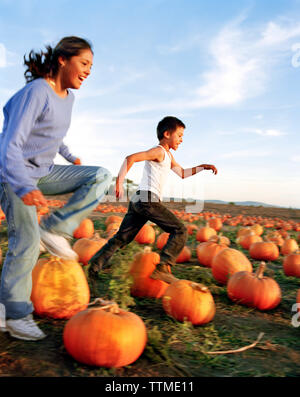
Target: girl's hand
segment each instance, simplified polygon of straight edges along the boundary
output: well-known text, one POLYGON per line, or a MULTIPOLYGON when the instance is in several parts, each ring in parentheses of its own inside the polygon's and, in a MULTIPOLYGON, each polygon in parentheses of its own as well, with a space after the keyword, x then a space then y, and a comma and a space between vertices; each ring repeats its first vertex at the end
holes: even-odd
POLYGON ((81 165, 82 164, 80 159, 78 158, 77 157, 73 163, 75 165, 81 165))
POLYGON ((206 170, 213 170, 211 171, 215 174, 217 174, 217 168, 213 165, 206 164, 202 164, 201 167, 202 167, 206 170))
POLYGON ((47 201, 43 195, 40 190, 34 190, 32 191, 27 193, 21 197, 21 199, 25 205, 29 205, 29 206, 33 205, 37 207, 48 207, 47 201))

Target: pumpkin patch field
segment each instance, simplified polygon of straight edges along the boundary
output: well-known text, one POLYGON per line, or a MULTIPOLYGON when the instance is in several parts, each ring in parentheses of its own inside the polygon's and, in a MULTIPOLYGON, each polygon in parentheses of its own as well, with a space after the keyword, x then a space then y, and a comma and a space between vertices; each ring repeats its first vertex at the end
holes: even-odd
MULTIPOLYGON (((0 333, 0 377, 299 377, 300 371, 300 210, 266 207, 250 207, 207 203, 201 213, 185 213, 185 203, 165 203, 185 225, 187 230, 187 242, 170 271, 178 280, 170 284, 149 278, 159 261, 161 250, 167 241, 168 235, 150 221, 129 245, 115 254, 110 261, 110 267, 102 271, 95 280, 88 277, 88 261, 117 231, 127 210, 127 203, 101 203, 74 233, 71 243, 79 258, 77 262, 66 262, 42 252, 33 272, 33 286, 32 299, 35 309, 34 318, 48 337, 38 342, 27 342, 10 337, 8 333, 0 333)), ((7 251, 7 228, 5 217, 0 214, 0 247, 1 267, 7 251)), ((41 209, 40 218, 64 203, 64 197, 49 197, 49 208, 41 209)))

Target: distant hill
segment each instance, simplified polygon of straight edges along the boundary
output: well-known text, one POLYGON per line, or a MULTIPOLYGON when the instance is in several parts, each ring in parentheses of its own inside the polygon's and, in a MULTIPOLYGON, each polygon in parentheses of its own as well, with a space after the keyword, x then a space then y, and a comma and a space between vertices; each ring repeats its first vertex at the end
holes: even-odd
MULTIPOLYGON (((240 201, 242 202, 236 201, 238 202, 234 202, 234 205, 249 206, 255 206, 272 207, 283 208, 283 207, 276 205, 267 204, 262 202, 250 201, 240 201)), ((220 200, 205 200, 205 202, 220 204, 229 204, 229 202, 220 200)))
MULTIPOLYGON (((233 201, 213 200, 204 200, 204 203, 211 203, 228 205, 230 203, 234 203, 234 205, 247 206, 252 206, 256 207, 263 206, 261 207, 280 208, 289 208, 287 207, 269 204, 261 202, 251 201, 239 201, 233 202, 233 201)), ((177 199, 173 197, 165 197, 164 196, 163 201, 176 201, 180 203, 181 199, 177 199)), ((186 201, 191 203, 196 201, 191 198, 187 198, 186 201)), ((299 208, 293 207, 288 207, 293 209, 297 209, 299 208)), ((202 200, 195 200, 197 201, 203 202, 202 201, 202 200)))
MULTIPOLYGON (((284 208, 284 207, 276 205, 273 205, 261 202, 251 201, 240 201, 232 202, 234 201, 227 202, 229 201, 215 200, 204 200, 204 202, 209 203, 221 204, 225 204, 226 205, 230 203, 234 203, 234 205, 249 206, 256 206, 256 207, 260 206, 265 207, 284 208)), ((164 197, 163 200, 168 201, 178 201, 180 202, 181 201, 173 197, 164 197)), ((195 199, 187 198, 189 199, 185 199, 189 202, 193 202, 194 200, 195 199)), ((202 200, 198 200, 196 201, 200 201, 202 200)))

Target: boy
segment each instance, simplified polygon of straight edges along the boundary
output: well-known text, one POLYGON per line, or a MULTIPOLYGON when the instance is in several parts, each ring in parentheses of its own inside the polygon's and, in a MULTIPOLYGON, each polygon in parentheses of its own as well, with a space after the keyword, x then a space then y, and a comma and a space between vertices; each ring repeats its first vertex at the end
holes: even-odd
POLYGON ((172 266, 185 244, 187 235, 185 226, 177 217, 162 204, 162 189, 170 168, 183 179, 204 170, 212 170, 214 174, 218 174, 214 165, 203 164, 199 166, 187 169, 183 169, 175 160, 169 149, 177 150, 182 141, 185 127, 184 123, 176 117, 168 116, 159 122, 157 128, 157 134, 159 145, 146 151, 135 153, 127 156, 120 169, 116 182, 115 192, 117 198, 121 198, 123 194, 123 182, 127 173, 135 162, 145 161, 145 165, 142 179, 137 191, 130 200, 128 211, 123 220, 118 231, 90 260, 89 276, 93 278, 102 269, 109 268, 108 261, 117 249, 125 246, 131 242, 145 223, 149 220, 155 223, 163 230, 169 234, 169 238, 160 255, 160 262, 150 277, 170 283, 177 280, 168 270, 168 266, 172 266))

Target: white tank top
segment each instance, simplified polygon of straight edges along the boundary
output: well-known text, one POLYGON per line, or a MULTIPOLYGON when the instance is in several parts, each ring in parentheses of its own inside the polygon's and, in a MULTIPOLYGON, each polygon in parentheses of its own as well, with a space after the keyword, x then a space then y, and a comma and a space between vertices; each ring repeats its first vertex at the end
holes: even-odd
POLYGON ((151 161, 145 161, 145 165, 144 167, 143 174, 138 190, 143 190, 150 191, 154 193, 162 200, 162 192, 165 181, 168 173, 171 167, 171 155, 160 145, 157 146, 162 147, 165 152, 164 158, 161 162, 151 161))

